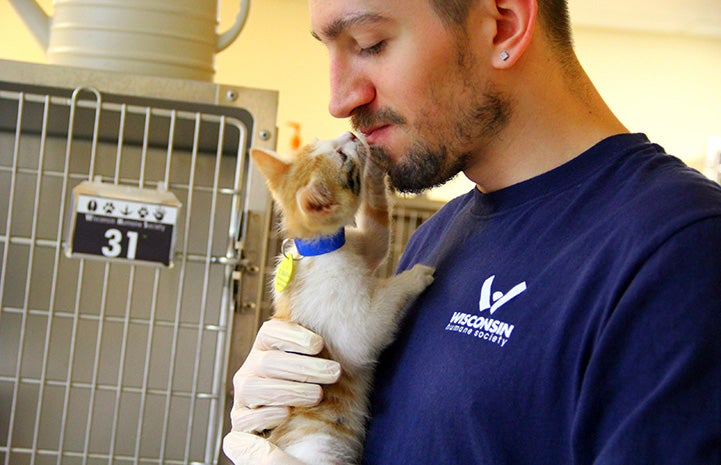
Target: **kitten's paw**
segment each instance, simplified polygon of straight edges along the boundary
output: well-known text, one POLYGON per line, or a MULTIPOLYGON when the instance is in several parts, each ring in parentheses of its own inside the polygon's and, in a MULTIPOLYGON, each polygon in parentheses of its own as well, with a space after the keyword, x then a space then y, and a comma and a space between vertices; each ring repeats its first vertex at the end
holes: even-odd
POLYGON ((422 285, 424 288, 431 284, 434 280, 434 276, 435 268, 420 264, 416 264, 410 271, 422 285))

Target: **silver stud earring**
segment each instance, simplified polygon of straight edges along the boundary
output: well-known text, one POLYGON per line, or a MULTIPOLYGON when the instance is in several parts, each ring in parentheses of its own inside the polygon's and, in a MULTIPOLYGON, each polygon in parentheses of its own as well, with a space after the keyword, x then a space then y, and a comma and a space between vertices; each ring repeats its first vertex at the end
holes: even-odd
POLYGON ((500 57, 503 60, 501 61, 506 61, 508 60, 510 56, 508 52, 504 50, 504 51, 501 52, 500 57))

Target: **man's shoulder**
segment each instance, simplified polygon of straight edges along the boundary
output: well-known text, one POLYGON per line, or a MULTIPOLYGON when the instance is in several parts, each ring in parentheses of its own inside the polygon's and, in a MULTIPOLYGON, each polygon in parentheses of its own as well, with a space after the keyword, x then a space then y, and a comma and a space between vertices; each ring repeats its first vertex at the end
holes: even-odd
POLYGON ((651 221, 659 221, 664 223, 675 222, 679 224, 687 223, 708 217, 721 215, 721 186, 685 164, 680 160, 664 153, 640 156, 640 161, 629 160, 617 173, 617 191, 609 196, 620 217, 629 220, 633 218, 647 218, 651 221))

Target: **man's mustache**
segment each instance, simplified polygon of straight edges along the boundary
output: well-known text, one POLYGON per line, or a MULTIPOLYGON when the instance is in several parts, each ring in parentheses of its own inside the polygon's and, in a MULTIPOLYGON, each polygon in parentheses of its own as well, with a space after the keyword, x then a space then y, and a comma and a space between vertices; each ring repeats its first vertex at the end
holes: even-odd
POLYGON ((361 107, 356 109, 351 118, 352 127, 356 130, 361 131, 388 124, 405 124, 406 122, 405 118, 399 113, 388 108, 383 108, 376 111, 372 111, 367 107, 361 107))

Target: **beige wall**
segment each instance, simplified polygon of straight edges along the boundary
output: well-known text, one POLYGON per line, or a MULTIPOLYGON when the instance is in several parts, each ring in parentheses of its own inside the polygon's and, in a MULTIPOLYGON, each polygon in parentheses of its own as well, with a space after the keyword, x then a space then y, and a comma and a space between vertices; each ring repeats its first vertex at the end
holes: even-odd
POLYGON ((650 138, 664 146, 668 152, 683 158, 689 163, 702 169, 706 152, 706 145, 708 136, 721 135, 721 38, 708 38, 587 29, 578 27, 575 32, 576 49, 580 60, 608 103, 630 130, 646 132, 650 138))
MULTIPOLYGON (((611 31, 578 27, 576 31, 576 47, 580 60, 610 105, 631 130, 645 132, 653 139, 697 168, 703 169, 707 138, 721 133, 721 38, 705 38, 611 31)), ((291 120, 301 122, 304 141, 318 137, 330 137, 349 128, 346 122, 335 120, 327 114, 328 87, 327 82, 327 59, 324 49, 310 35, 306 2, 302 0, 253 0, 250 15, 244 31, 236 42, 218 55, 216 63, 216 82, 280 90, 278 150, 287 150, 292 132, 287 123, 291 120)), ((0 58, 21 61, 44 62, 44 54, 6 0, 0 0, 0 58)), ((234 1, 224 0, 221 11, 221 30, 232 22, 237 7, 234 1)), ((449 197, 467 190, 471 185, 465 179, 437 192, 434 196, 449 197)), ((52 10, 52 0, 38 0, 47 12, 52 10)))

